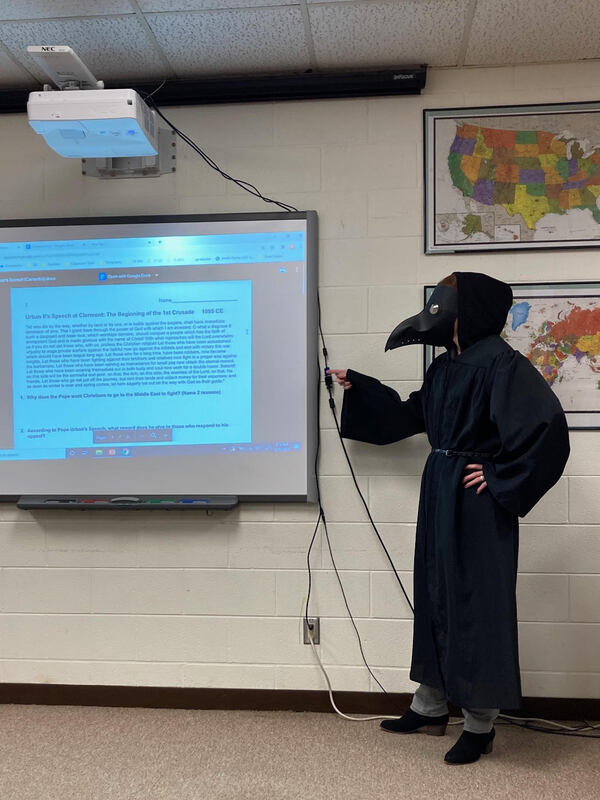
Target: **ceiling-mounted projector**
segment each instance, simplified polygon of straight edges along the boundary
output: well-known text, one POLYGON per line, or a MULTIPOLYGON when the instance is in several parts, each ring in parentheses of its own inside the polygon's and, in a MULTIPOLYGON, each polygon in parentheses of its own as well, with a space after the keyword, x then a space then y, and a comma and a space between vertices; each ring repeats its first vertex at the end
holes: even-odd
POLYGON ((44 84, 44 90, 30 93, 27 105, 29 124, 61 157, 86 159, 84 174, 106 177, 129 177, 152 176, 174 171, 174 132, 159 127, 155 113, 134 89, 104 89, 103 81, 98 81, 69 46, 28 46, 28 53, 51 79, 59 91, 55 91, 49 84, 44 84))
POLYGON ((98 158, 128 156, 150 156, 158 154, 156 125, 154 114, 133 89, 95 89, 78 92, 67 91, 33 92, 28 96, 27 111, 30 125, 37 133, 42 135, 50 147, 63 157, 84 158, 98 158))

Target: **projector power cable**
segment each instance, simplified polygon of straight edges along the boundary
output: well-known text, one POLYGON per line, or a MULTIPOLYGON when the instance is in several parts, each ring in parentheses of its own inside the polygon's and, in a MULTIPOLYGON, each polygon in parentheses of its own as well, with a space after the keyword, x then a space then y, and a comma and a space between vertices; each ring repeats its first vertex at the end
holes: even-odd
POLYGON ((251 183, 234 177, 225 172, 212 158, 199 147, 194 140, 182 131, 169 120, 162 112, 151 96, 160 89, 162 85, 149 95, 145 95, 144 99, 147 103, 168 126, 189 146, 201 157, 208 166, 224 178, 224 179, 233 183, 243 190, 267 203, 276 205, 285 211, 298 213, 298 209, 292 205, 281 202, 263 195, 261 191, 251 183))

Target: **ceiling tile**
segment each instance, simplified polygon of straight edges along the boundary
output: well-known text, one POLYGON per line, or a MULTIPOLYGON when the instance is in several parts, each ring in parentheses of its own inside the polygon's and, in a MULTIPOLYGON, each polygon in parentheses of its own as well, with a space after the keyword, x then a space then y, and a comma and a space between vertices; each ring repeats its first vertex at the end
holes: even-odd
POLYGON ((31 75, 24 69, 15 64, 8 54, 0 50, 0 88, 7 89, 19 87, 22 88, 35 86, 35 82, 31 75))
POLYGON ((478 0, 465 59, 466 65, 512 64, 600 58, 600 4, 595 0, 584 0, 575 4, 557 0, 478 0))
POLYGON ((4 23, 1 29, 2 40, 17 60, 21 61, 34 75, 39 75, 41 82, 48 80, 27 54, 27 45, 42 44, 69 44, 99 81, 127 79, 151 80, 165 77, 164 68, 156 53, 156 49, 144 26, 139 23, 134 15, 117 17, 50 20, 43 20, 34 22, 4 23))
POLYGON ((195 10, 237 8, 244 8, 285 5, 299 5, 301 0, 138 0, 141 9, 146 12, 170 11, 168 12, 195 10))
POLYGON ((353 4, 341 3, 309 6, 310 23, 319 67, 370 67, 427 63, 432 66, 456 65, 464 28, 465 0, 410 0, 400 3, 390 3, 377 0, 353 4))
POLYGON ((298 7, 243 9, 176 14, 147 14, 147 19, 159 43, 179 76, 194 77, 219 74, 254 73, 307 69, 310 65, 301 13, 298 7))
POLYGON ((0 7, 0 19, 7 20, 21 19, 25 20, 98 15, 133 13, 133 9, 129 0, 104 0, 92 3, 87 0, 2 0, 0 7))

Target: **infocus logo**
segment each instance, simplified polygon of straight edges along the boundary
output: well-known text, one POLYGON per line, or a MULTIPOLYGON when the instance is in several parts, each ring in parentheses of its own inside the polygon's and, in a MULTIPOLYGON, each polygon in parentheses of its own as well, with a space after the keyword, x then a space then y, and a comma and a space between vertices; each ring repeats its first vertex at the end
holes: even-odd
POLYGON ((414 79, 415 77, 414 73, 412 74, 408 74, 401 73, 397 74, 393 74, 393 80, 403 80, 414 79))

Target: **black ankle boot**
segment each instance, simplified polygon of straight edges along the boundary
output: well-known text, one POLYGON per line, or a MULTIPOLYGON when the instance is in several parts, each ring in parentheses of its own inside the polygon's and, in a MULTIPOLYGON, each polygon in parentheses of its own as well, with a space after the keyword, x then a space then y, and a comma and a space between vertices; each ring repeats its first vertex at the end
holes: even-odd
POLYGON ((445 755, 445 762, 449 764, 463 764, 472 763, 478 760, 482 754, 488 754, 492 752, 493 746, 493 740, 495 736, 495 731, 493 728, 489 733, 479 734, 463 731, 456 743, 445 755))
POLYGON ((386 720, 381 722, 380 727, 385 731, 395 733, 408 733, 423 732, 428 735, 437 736, 444 736, 449 717, 449 714, 433 717, 421 715, 410 709, 410 710, 399 719, 395 720, 386 720))

